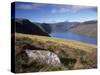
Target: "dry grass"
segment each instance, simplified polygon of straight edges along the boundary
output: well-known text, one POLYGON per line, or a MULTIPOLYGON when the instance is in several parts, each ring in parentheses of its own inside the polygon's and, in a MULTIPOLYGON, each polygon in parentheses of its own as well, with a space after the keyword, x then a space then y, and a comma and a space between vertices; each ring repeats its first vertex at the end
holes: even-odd
MULTIPOLYGON (((57 38, 51 37, 42 36, 34 35, 30 35, 24 34, 16 33, 16 38, 20 38, 25 37, 32 39, 34 41, 38 41, 44 43, 48 43, 49 41, 52 42, 56 43, 57 46, 61 45, 65 45, 72 48, 77 49, 83 50, 84 51, 91 52, 92 49, 93 51, 96 47, 96 45, 84 43, 77 41, 70 40, 68 39, 69 40, 57 38)), ((56 44, 52 45, 55 46, 55 45, 56 44)))
POLYGON ((17 33, 15 34, 16 40, 16 58, 19 58, 16 61, 16 65, 19 67, 16 67, 17 71, 15 72, 23 72, 25 69, 25 72, 41 71, 53 71, 58 70, 73 69, 80 69, 95 68, 97 67, 97 49, 96 45, 89 44, 80 42, 78 41, 57 38, 52 37, 40 36, 36 35, 32 35, 17 33), (20 56, 21 56, 23 51, 28 48, 29 49, 33 49, 37 48, 35 49, 45 50, 49 50, 55 53, 56 54, 57 54, 61 61, 62 65, 63 66, 57 66, 57 67, 55 66, 50 68, 50 66, 41 65, 42 67, 42 69, 39 65, 35 66, 34 65, 36 64, 30 64, 34 67, 32 70, 32 67, 23 68, 23 60, 19 60, 21 59, 20 56), (21 67, 21 71, 20 69, 21 67))

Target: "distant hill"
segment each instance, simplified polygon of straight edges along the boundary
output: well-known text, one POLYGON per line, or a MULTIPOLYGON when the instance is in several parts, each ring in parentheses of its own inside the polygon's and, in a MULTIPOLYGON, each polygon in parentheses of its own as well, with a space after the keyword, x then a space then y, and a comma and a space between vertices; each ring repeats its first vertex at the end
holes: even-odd
POLYGON ((86 21, 81 24, 96 24, 97 22, 97 20, 89 20, 91 21, 86 21))
POLYGON ((41 25, 34 23, 33 23, 27 19, 22 19, 16 18, 14 22, 14 19, 12 19, 12 24, 14 25, 15 23, 16 27, 16 32, 21 33, 29 34, 33 34, 45 36, 49 36, 49 35, 45 28, 44 29, 41 25))
POLYGON ((77 26, 70 29, 69 31, 74 32, 80 34, 87 35, 88 36, 97 37, 97 21, 95 20, 91 20, 93 21, 86 21, 81 23, 77 26))
POLYGON ((41 24, 41 25, 45 30, 46 32, 51 33, 51 28, 50 24, 44 23, 41 24))
POLYGON ((88 20, 90 21, 80 22, 67 22, 69 21, 55 23, 51 23, 50 25, 52 32, 65 32, 69 31, 73 32, 84 35, 95 37, 97 37, 97 21, 95 20, 88 20))
POLYGON ((71 28, 72 28, 80 24, 80 22, 69 22, 65 21, 65 22, 51 23, 50 24, 52 31, 53 32, 64 32, 70 29, 71 28))
POLYGON ((69 31, 74 32, 79 34, 83 34, 84 35, 96 37, 97 35, 97 21, 96 20, 92 20, 83 22, 70 22, 66 21, 64 22, 50 23, 44 23, 32 22, 27 19, 22 19, 16 18, 14 23, 12 22, 14 25, 15 22, 16 26, 16 32, 20 33, 31 34, 41 35, 45 36, 49 36, 50 33, 57 32, 65 32, 69 31))
POLYGON ((49 23, 45 23, 33 22, 34 23, 40 27, 45 31, 48 33, 51 33, 52 32, 51 27, 49 23))

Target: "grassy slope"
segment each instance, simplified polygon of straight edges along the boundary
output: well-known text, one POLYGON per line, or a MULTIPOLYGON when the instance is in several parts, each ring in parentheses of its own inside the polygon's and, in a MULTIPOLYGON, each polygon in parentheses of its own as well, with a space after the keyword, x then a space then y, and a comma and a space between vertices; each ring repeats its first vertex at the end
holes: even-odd
POLYGON ((69 30, 70 31, 74 32, 85 35, 95 37, 97 37, 97 25, 95 24, 82 24, 78 26, 69 30))
MULTIPOLYGON (((96 54, 97 56, 96 52, 97 48, 96 45, 88 44, 76 41, 71 40, 67 40, 58 38, 48 37, 44 36, 32 35, 17 33, 15 34, 16 38, 16 55, 20 54, 23 49, 22 47, 24 46, 25 47, 26 45, 26 48, 35 49, 33 48, 38 48, 44 50, 42 49, 47 50, 48 50, 52 51, 58 55, 61 60, 62 64, 69 69, 74 69, 89 68, 95 68, 96 66, 96 54), (28 47, 27 46, 28 44, 28 47)), ((42 71, 47 71, 46 69, 42 71)))
MULTIPOLYGON (((52 37, 48 37, 35 35, 30 35, 18 33, 16 33, 16 37, 18 38, 25 37, 33 39, 31 40, 42 42, 46 44, 49 42, 47 41, 53 42, 57 44, 59 45, 57 46, 61 45, 65 45, 68 46, 72 48, 76 48, 84 51, 90 51, 95 48, 96 48, 96 45, 95 45, 84 43, 77 41, 70 40, 68 39, 69 40, 63 39, 52 37)), ((53 44, 52 45, 53 47, 53 44)))

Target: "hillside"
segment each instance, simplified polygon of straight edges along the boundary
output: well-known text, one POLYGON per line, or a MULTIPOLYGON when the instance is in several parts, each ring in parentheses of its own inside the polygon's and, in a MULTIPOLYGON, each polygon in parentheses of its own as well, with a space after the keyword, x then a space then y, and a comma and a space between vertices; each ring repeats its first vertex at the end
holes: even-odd
POLYGON ((31 23, 35 24, 40 27, 46 32, 49 34, 50 32, 51 34, 52 29, 51 31, 51 27, 49 23, 41 23, 37 22, 33 22, 31 23))
POLYGON ((65 22, 51 23, 50 25, 52 32, 65 32, 69 31, 74 32, 78 34, 84 35, 88 36, 97 37, 97 21, 95 20, 88 20, 90 21, 80 22, 66 22, 65 20, 65 22))
POLYGON ((72 22, 64 21, 66 22, 61 22, 53 23, 49 23, 49 24, 51 28, 52 32, 64 32, 70 29, 71 28, 75 27, 81 23, 79 22, 72 22))
POLYGON ((84 35, 95 37, 97 37, 97 21, 96 20, 92 20, 83 22, 70 22, 64 21, 66 22, 51 23, 42 23, 32 22, 27 19, 24 19, 16 18, 14 22, 12 18, 12 25, 14 25, 15 23, 16 27, 16 32, 21 33, 29 34, 33 34, 40 35, 49 36, 50 33, 57 32, 65 32, 69 31, 84 35))
POLYGON ((89 21, 90 22, 86 22, 82 23, 79 25, 70 29, 69 31, 74 32, 80 34, 87 35, 88 36, 97 37, 97 22, 89 21))
POLYGON ((33 35, 17 33, 15 34, 16 40, 16 72, 30 72, 47 71, 52 71, 61 70, 78 69, 83 69, 96 68, 97 66, 97 61, 96 57, 98 56, 96 56, 97 50, 96 52, 97 48, 96 45, 89 44, 83 43, 76 41, 70 40, 51 37, 41 36, 37 35, 33 35))
POLYGON ((13 18, 11 23, 13 24, 11 25, 15 25, 16 31, 16 32, 21 33, 29 34, 33 34, 45 36, 49 36, 49 34, 44 27, 36 23, 33 23, 27 19, 23 19, 17 18, 14 20, 13 18))

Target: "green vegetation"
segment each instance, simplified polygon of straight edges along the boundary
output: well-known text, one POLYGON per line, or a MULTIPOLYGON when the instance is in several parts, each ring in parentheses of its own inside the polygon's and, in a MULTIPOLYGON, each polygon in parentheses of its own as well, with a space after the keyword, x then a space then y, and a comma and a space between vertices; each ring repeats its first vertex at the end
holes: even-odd
POLYGON ((44 36, 32 35, 17 33, 15 34, 16 40, 16 72, 29 72, 46 71, 53 71, 60 70, 77 69, 83 69, 96 68, 97 66, 97 56, 96 58, 97 53, 97 49, 96 45, 88 44, 76 41, 70 40, 68 40, 56 38, 44 36), (25 49, 36 50, 48 50, 53 52, 60 58, 61 64, 61 65, 54 66, 45 64, 46 65, 41 65, 36 62, 32 62, 32 63, 26 61, 30 60, 28 59, 26 54, 24 52, 26 51, 24 51, 25 49))

